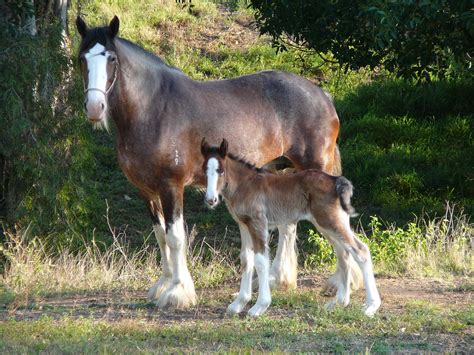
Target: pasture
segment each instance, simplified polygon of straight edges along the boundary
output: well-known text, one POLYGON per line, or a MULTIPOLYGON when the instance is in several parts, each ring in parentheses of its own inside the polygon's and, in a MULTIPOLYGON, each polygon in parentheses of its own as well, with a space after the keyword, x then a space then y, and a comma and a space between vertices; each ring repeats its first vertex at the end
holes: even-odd
POLYGON ((327 274, 312 273, 299 275, 298 290, 286 293, 280 292, 273 293, 273 303, 265 315, 257 319, 224 316, 226 308, 232 299, 231 294, 237 290, 237 283, 225 283, 216 287, 198 289, 199 302, 196 307, 184 311, 160 310, 146 300, 146 292, 130 290, 59 295, 47 297, 40 301, 4 308, 0 311, 1 352, 80 352, 123 353, 132 352, 253 351, 259 352, 274 351, 296 352, 301 351, 334 352, 472 352, 473 321, 472 288, 463 277, 447 281, 436 279, 415 279, 403 277, 378 277, 377 281, 382 297, 382 308, 374 318, 366 318, 360 307, 364 294, 361 290, 354 294, 352 304, 347 308, 338 308, 330 314, 323 309, 327 299, 318 293, 327 274))
MULTIPOLYGON (((12 210, 0 199, 2 231, 0 241, 0 353, 104 353, 229 351, 236 352, 474 352, 474 260, 473 256, 474 166, 474 86, 471 80, 436 81, 420 86, 399 80, 385 70, 342 70, 313 54, 292 49, 277 55, 267 36, 260 37, 244 1, 193 1, 193 7, 177 6, 174 0, 106 2, 92 0, 72 3, 69 13, 70 36, 63 63, 70 74, 60 87, 66 95, 54 118, 29 121, 28 105, 15 107, 17 88, 5 92, 5 106, 24 120, 5 123, 5 146, 19 180, 4 178, 1 193, 5 198, 7 184, 22 198, 12 210), (203 203, 203 192, 189 187, 185 192, 184 219, 188 238, 187 259, 198 297, 197 305, 186 310, 159 309, 145 297, 149 288, 161 274, 160 257, 149 216, 136 188, 127 181, 118 165, 115 150, 116 133, 113 127, 110 132, 94 131, 82 112, 82 84, 75 60, 80 39, 73 25, 78 7, 89 24, 104 25, 116 14, 121 20, 120 35, 154 53, 196 80, 226 79, 267 69, 285 70, 309 78, 332 94, 341 121, 340 144, 344 174, 355 184, 354 206, 361 217, 350 219, 356 233, 370 248, 374 262, 375 279, 382 298, 381 310, 371 319, 363 314, 364 288, 353 293, 350 306, 327 312, 324 306, 330 299, 320 294, 324 282, 335 269, 335 256, 329 244, 307 222, 298 224, 298 288, 291 291, 274 291, 272 304, 260 319, 224 315, 239 288, 239 230, 223 205, 210 212, 203 203), (21 128, 39 126, 31 130, 34 144, 15 145, 12 137, 22 137, 21 128)), ((273 232, 270 242, 271 255, 275 255, 277 238, 273 232)), ((27 50, 21 60, 35 58, 27 50)), ((4 165, 5 150, 1 150, 0 161, 4 165)), ((41 62, 40 68, 54 64, 41 62)))

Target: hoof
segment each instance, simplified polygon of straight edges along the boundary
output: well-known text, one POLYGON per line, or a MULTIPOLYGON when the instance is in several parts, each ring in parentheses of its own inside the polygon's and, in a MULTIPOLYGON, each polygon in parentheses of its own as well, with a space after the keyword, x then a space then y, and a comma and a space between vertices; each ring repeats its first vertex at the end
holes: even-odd
POLYGON ((158 300, 155 304, 160 308, 168 308, 185 309, 195 305, 196 303, 196 296, 193 284, 187 286, 183 283, 177 283, 172 285, 162 293, 158 300))
POLYGON ((271 291, 272 290, 279 290, 286 291, 293 290, 297 288, 297 279, 296 274, 292 275, 288 273, 282 273, 278 274, 275 272, 271 272, 269 276, 269 282, 271 291))
POLYGON ((248 302, 243 302, 238 299, 237 299, 233 302, 227 307, 226 314, 230 316, 236 315, 242 312, 242 311, 247 303, 248 302))
POLYGON ((337 300, 335 299, 331 300, 330 302, 326 303, 324 307, 327 312, 332 312, 337 304, 337 300))
POLYGON ((369 304, 365 306, 363 310, 366 316, 371 317, 373 317, 379 308, 381 304, 381 303, 380 299, 379 301, 374 301, 369 304))
POLYGON ((269 306, 269 304, 256 304, 248 311, 247 315, 252 318, 255 318, 260 316, 266 311, 269 306))
POLYGON ((171 282, 171 278, 162 276, 150 289, 147 296, 148 300, 152 301, 157 300, 158 300, 162 293, 170 286, 171 282))

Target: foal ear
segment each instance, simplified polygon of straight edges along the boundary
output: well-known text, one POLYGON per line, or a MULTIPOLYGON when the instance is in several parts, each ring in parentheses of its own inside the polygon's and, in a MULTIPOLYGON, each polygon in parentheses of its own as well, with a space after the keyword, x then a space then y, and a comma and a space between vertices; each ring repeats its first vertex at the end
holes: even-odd
POLYGON ((86 35, 87 31, 87 26, 83 19, 78 15, 76 19, 76 26, 78 31, 81 36, 82 37, 84 37, 86 35))
POLYGON ((203 156, 206 156, 209 151, 210 148, 207 142, 206 141, 205 137, 203 137, 201 143, 201 152, 203 156))
POLYGON ((225 158, 227 154, 228 148, 228 141, 225 139, 223 139, 219 148, 219 153, 223 159, 224 158, 225 158))
POLYGON ((120 22, 118 17, 116 16, 114 16, 114 17, 111 21, 109 25, 109 28, 111 32, 112 36, 113 37, 114 37, 118 34, 120 22))

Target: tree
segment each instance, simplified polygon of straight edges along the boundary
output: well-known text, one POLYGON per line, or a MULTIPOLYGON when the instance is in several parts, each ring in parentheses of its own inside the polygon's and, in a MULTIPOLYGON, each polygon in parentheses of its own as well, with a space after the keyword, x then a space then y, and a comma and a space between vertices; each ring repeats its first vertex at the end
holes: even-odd
POLYGON ((1 228, 14 226, 25 227, 31 223, 33 232, 40 234, 59 233, 70 234, 88 223, 86 206, 93 192, 83 189, 79 181, 88 181, 84 171, 90 171, 91 160, 90 153, 84 147, 87 143, 87 132, 84 120, 79 119, 82 85, 79 77, 75 77, 64 42, 65 1, 58 0, 52 1, 11 0, 0 3, 0 100, 0 207, 0 243, 1 239, 1 228))
POLYGON ((472 74, 471 66, 473 61, 474 51, 474 1, 470 0, 333 0, 308 1, 304 0, 250 0, 251 5, 256 11, 256 19, 261 33, 272 35, 275 45, 284 51, 289 41, 313 49, 323 56, 330 52, 335 60, 346 68, 355 69, 366 66, 373 68, 380 65, 404 78, 414 77, 430 80, 431 73, 443 78, 453 63, 458 63, 472 74))

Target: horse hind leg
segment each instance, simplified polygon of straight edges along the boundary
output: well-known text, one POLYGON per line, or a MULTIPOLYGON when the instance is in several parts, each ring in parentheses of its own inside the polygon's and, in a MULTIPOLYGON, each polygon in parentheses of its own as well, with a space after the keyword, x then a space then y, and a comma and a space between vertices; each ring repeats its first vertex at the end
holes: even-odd
POLYGON ((345 237, 345 241, 344 245, 347 251, 351 253, 355 260, 358 264, 362 271, 366 292, 366 301, 364 309, 364 312, 367 316, 372 317, 381 305, 381 300, 375 281, 373 270, 373 266, 369 248, 366 244, 361 241, 349 230, 345 237))
POLYGON ((166 227, 166 231, 165 240, 169 250, 170 259, 172 267, 172 274, 171 283, 167 289, 160 295, 156 303, 159 308, 174 307, 180 309, 184 309, 196 304, 196 295, 194 285, 186 263, 186 239, 182 212, 183 194, 182 188, 180 191, 173 191, 167 190, 160 196, 162 201, 166 227))
POLYGON ((297 224, 286 225, 278 226, 279 238, 275 259, 273 261, 270 271, 270 285, 272 289, 290 290, 297 288, 297 264, 296 241, 296 232, 297 224))
POLYGON ((350 227, 348 215, 340 209, 338 221, 335 221, 338 228, 335 230, 334 237, 339 239, 336 241, 341 244, 345 251, 352 256, 362 272, 366 293, 366 301, 364 309, 364 313, 368 316, 373 316, 380 306, 381 302, 380 296, 376 286, 373 270, 373 266, 369 248, 366 244, 361 241, 355 236, 350 227))
MULTIPOLYGON (((351 290, 354 291, 358 290, 362 285, 363 277, 360 269, 358 265, 355 261, 351 254, 347 254, 347 258, 337 258, 337 264, 335 273, 330 276, 323 287, 321 294, 328 297, 335 296, 337 292, 339 286, 343 281, 344 275, 344 271, 347 267, 346 264, 349 263, 350 267, 349 279, 351 290)), ((340 248, 343 246, 334 246, 334 249, 340 248)))
POLYGON ((318 227, 316 228, 325 235, 333 247, 337 257, 338 269, 337 277, 333 276, 332 282, 334 283, 334 298, 324 306, 327 310, 331 310, 338 304, 339 304, 345 307, 350 303, 351 283, 351 270, 352 266, 349 260, 351 258, 351 254, 345 250, 339 241, 337 233, 331 229, 323 228, 313 221, 313 224, 318 227))

